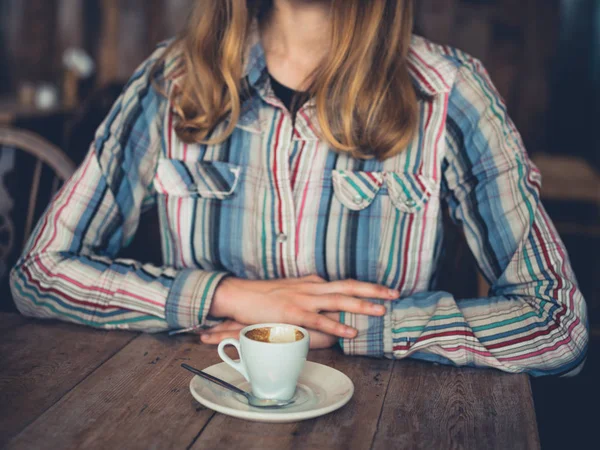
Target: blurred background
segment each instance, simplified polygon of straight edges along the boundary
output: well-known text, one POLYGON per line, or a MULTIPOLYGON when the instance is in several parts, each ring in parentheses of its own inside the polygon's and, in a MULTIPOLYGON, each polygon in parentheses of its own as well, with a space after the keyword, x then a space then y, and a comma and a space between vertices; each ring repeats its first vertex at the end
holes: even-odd
MULTIPOLYGON (((544 449, 575 442, 593 429, 590 418, 583 413, 571 414, 578 408, 574 398, 588 397, 597 390, 592 374, 599 374, 597 353, 600 327, 600 132, 600 0, 417 0, 416 32, 434 41, 455 46, 482 60, 508 105, 509 113, 523 136, 530 155, 543 173, 543 201, 567 246, 576 273, 589 306, 592 338, 589 360, 583 375, 573 381, 534 381, 534 394, 544 449)), ((0 129, 27 130, 25 134, 0 135, 0 186, 0 310, 14 310, 7 288, 7 274, 37 218, 61 182, 61 171, 67 173, 81 162, 99 125, 130 75, 160 41, 175 35, 183 26, 193 0, 0 0, 0 129), (30 149, 25 156, 14 152, 17 142, 30 149)), ((478 284, 475 265, 464 246, 458 245, 453 254, 455 293, 460 296, 473 296, 485 288, 478 284)), ((160 263, 160 249, 146 245, 158 236, 155 217, 150 216, 142 225, 126 256, 160 263)))

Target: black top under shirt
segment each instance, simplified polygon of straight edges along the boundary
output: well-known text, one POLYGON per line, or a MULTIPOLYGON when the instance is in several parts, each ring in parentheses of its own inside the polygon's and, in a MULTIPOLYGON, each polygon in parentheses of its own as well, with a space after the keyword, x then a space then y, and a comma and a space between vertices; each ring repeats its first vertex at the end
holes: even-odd
POLYGON ((282 102, 290 112, 294 120, 297 112, 308 99, 309 97, 308 93, 294 90, 282 84, 278 81, 269 73, 272 88, 274 93, 282 102))

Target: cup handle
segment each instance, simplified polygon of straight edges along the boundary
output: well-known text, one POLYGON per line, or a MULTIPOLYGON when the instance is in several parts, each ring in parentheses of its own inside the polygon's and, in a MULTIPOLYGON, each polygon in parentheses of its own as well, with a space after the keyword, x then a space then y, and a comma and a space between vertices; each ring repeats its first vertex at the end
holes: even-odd
POLYGON ((224 340, 219 344, 218 349, 218 353, 222 360, 237 371, 242 374, 247 381, 250 382, 249 377, 247 373, 242 360, 242 356, 240 348, 240 344, 238 340, 233 338, 229 338, 224 340), (232 345, 236 348, 240 357, 240 362, 233 361, 225 352, 224 349, 227 345, 232 345))

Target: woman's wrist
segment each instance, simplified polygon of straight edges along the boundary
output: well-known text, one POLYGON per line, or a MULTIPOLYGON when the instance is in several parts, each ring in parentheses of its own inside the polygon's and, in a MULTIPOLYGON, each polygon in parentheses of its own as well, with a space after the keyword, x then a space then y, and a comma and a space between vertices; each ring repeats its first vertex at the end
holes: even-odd
POLYGON ((222 279, 215 291, 209 313, 212 317, 222 319, 234 319, 234 314, 233 307, 234 303, 235 293, 237 290, 237 283, 242 280, 229 276, 222 279))

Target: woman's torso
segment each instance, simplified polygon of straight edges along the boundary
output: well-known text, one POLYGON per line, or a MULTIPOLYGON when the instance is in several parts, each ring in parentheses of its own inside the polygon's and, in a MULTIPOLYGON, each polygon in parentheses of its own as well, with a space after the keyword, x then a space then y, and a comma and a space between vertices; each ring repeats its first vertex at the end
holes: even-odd
MULTIPOLYGON (((385 161, 357 159, 346 153, 334 152, 318 136, 317 122, 311 115, 310 103, 300 109, 293 126, 291 116, 273 93, 261 53, 255 55, 248 79, 256 92, 243 104, 243 113, 232 135, 222 143, 214 145, 185 144, 179 140, 173 128, 174 118, 171 112, 164 119, 164 145, 158 163, 154 184, 161 223, 163 255, 168 266, 224 270, 247 279, 269 279, 317 274, 328 280, 354 278, 399 288, 404 295, 429 289, 432 281, 441 242, 441 201, 442 165, 445 149, 446 105, 456 67, 447 57, 430 49, 425 41, 416 37, 411 54, 411 71, 417 88, 430 98, 419 101, 419 123, 416 135, 407 150, 385 161)), ((217 135, 226 126, 224 122, 212 134, 217 135)))

